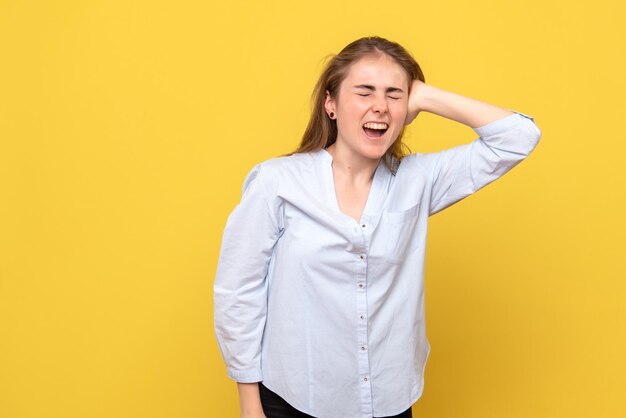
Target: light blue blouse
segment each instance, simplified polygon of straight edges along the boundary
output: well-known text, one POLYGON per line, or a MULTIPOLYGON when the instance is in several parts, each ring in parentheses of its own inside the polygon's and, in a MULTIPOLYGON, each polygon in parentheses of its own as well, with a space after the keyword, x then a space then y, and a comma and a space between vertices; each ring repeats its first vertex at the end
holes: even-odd
POLYGON ((403 158, 394 176, 381 161, 377 167, 360 223, 340 211, 335 193, 330 153, 324 150, 269 159, 254 166, 245 179, 241 201, 228 217, 223 235, 214 286, 214 320, 216 335, 229 377, 238 382, 261 382, 300 411, 319 418, 351 418, 396 415, 410 407, 423 393, 424 371, 430 348, 425 329, 424 287, 423 274, 428 217, 473 193, 503 175, 526 157, 536 146, 542 134, 531 116, 516 113, 474 129, 479 138, 470 143, 434 153, 411 154, 403 158))

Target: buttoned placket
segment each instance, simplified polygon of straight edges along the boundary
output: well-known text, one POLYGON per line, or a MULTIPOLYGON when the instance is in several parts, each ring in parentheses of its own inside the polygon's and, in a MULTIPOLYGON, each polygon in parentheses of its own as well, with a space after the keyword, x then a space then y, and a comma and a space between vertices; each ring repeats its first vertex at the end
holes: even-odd
POLYGON ((373 408, 371 387, 368 342, 367 281, 368 252, 369 242, 369 232, 366 221, 359 224, 355 224, 354 229, 356 266, 355 283, 356 296, 357 318, 356 324, 357 346, 355 347, 358 366, 361 403, 361 411, 364 416, 371 416, 373 408))
POLYGON ((357 340, 354 348, 358 366, 358 374, 354 379, 358 379, 360 398, 361 413, 363 417, 371 417, 373 413, 373 400, 370 373, 368 334, 367 287, 367 279, 369 244, 373 227, 372 223, 376 218, 375 214, 380 211, 384 190, 388 188, 391 180, 381 160, 376 170, 369 194, 363 212, 361 222, 357 223, 354 219, 341 212, 336 196, 332 171, 332 156, 325 150, 320 150, 318 155, 322 160, 323 168, 321 172, 324 180, 326 196, 330 205, 339 213, 344 222, 352 222, 353 226, 352 253, 355 258, 355 270, 356 313, 356 328, 357 340))

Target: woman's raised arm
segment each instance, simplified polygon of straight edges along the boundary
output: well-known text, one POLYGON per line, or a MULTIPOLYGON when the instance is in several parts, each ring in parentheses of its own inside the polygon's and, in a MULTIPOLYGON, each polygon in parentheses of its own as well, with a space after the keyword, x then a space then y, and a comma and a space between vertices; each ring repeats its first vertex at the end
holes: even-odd
POLYGON ((450 92, 425 83, 419 80, 414 80, 411 89, 408 106, 409 110, 405 124, 411 123, 420 112, 424 111, 435 114, 456 121, 474 128, 479 127, 512 114, 510 110, 491 104, 450 92))
POLYGON ((423 110, 464 124, 472 128, 479 138, 468 144, 461 145, 435 153, 419 154, 410 154, 402 160, 408 170, 414 169, 426 172, 431 181, 430 196, 430 215, 438 212, 470 195, 503 175, 528 156, 536 146, 541 137, 541 132, 530 116, 443 90, 417 80, 413 82, 409 100, 409 107, 406 122, 410 123, 423 110))

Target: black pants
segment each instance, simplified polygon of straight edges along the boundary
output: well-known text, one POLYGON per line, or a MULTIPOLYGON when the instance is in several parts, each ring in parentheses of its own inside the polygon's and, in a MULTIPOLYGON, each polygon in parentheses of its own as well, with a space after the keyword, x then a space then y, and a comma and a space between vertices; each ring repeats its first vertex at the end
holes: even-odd
MULTIPOLYGON (((285 400, 275 393, 271 391, 260 382, 259 383, 260 397, 264 413, 267 418, 315 418, 298 410, 297 410, 285 401, 285 400)), ((412 418, 412 410, 410 408, 400 414, 390 417, 379 417, 382 418, 412 418)))

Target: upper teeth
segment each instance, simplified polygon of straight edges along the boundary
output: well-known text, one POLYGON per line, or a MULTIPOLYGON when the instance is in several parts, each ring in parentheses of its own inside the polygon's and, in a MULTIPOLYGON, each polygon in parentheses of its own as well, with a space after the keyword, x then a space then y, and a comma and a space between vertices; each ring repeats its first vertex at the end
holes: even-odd
POLYGON ((387 127, 389 126, 385 123, 373 123, 369 122, 371 123, 366 123, 363 125, 365 128, 381 130, 389 128, 387 127))

